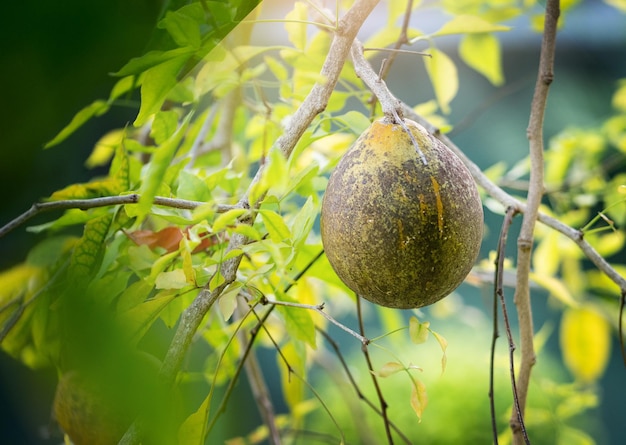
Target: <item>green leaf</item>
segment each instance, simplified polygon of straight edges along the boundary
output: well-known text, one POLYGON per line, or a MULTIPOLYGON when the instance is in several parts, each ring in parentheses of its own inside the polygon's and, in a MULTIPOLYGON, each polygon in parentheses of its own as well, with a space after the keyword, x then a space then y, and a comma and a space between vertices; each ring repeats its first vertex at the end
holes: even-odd
POLYGON ((171 271, 164 271, 157 275, 155 283, 156 289, 181 289, 189 286, 188 281, 183 269, 176 269, 171 271))
MULTIPOLYGON (((315 325, 309 309, 282 306, 277 304, 276 308, 285 320, 287 332, 296 339, 301 340, 309 344, 312 348, 316 349, 316 336, 315 325)), ((281 295, 280 301, 295 302, 292 297, 285 295, 281 295)))
POLYGON ((108 102, 111 104, 117 99, 123 95, 128 93, 137 86, 137 78, 134 76, 127 76, 118 80, 113 87, 110 93, 108 102))
MULTIPOLYGON (((168 11, 163 19, 159 22, 158 27, 166 30, 179 47, 184 47, 188 46, 196 48, 200 47, 201 42, 200 23, 190 15, 185 13, 188 8, 181 8, 180 10, 174 11, 168 11)), ((202 12, 201 5, 197 2, 194 6, 202 12)))
POLYGON ((200 445, 204 444, 211 404, 213 392, 209 392, 197 410, 188 417, 185 420, 180 427, 178 433, 178 443, 183 444, 196 445, 200 445))
POLYGON ((294 5, 294 9, 285 15, 286 24, 285 22, 285 28, 287 32, 289 41, 299 50, 303 52, 306 47, 307 41, 307 24, 305 23, 307 19, 307 5, 303 2, 297 1, 294 5))
MULTIPOLYGON (((144 302, 148 298, 154 287, 154 283, 148 279, 141 279, 129 285, 119 297, 117 301, 116 309, 120 312, 124 312, 144 302)), ((143 247, 149 250, 145 244, 143 247)))
POLYGON ((227 286, 227 287, 222 293, 219 298, 218 303, 220 311, 223 317, 224 321, 229 321, 237 306, 237 297, 241 291, 242 286, 243 288, 243 283, 236 281, 227 286))
POLYGON ((112 75, 120 77, 132 76, 136 76, 145 72, 152 68, 182 57, 189 57, 196 51, 192 48, 184 47, 166 51, 151 51, 139 57, 132 59, 117 72, 112 75))
POLYGON ((176 190, 177 198, 209 203, 211 200, 211 194, 205 182, 196 175, 185 170, 183 170, 179 173, 178 180, 178 186, 176 190))
POLYGON ((90 220, 86 223, 82 237, 75 245, 70 261, 70 272, 73 277, 81 279, 90 275, 96 271, 102 257, 106 238, 113 219, 113 213, 107 213, 90 220))
POLYGON ((611 340, 611 327, 605 318, 596 310, 590 307, 569 308, 564 311, 561 323, 560 336, 560 343, 565 364, 576 379, 584 383, 592 383, 602 376, 606 368, 610 354, 611 340))
POLYGON ((160 145, 173 135, 178 126, 178 113, 171 110, 161 111, 156 113, 150 130, 150 135, 155 141, 156 145, 160 145))
POLYGON ((411 341, 415 344, 421 344, 427 341, 429 334, 429 330, 430 322, 421 322, 414 316, 412 316, 409 321, 409 329, 410 337, 411 341))
POLYGON ((26 231, 33 233, 40 233, 46 230, 54 230, 79 224, 84 224, 92 218, 89 213, 78 209, 69 209, 61 217, 54 221, 34 226, 29 226, 26 231))
POLYGON ((275 195, 280 197, 287 190, 289 182, 288 167, 287 161, 280 151, 274 148, 269 153, 265 160, 266 165, 262 172, 260 179, 255 183, 250 192, 249 197, 249 201, 251 205, 256 203, 263 198, 270 189, 275 195))
POLYGON ((333 119, 346 125, 346 127, 352 131, 355 135, 359 135, 363 133, 371 124, 369 118, 362 113, 357 111, 352 110, 342 115, 337 116, 333 119))
POLYGON ((239 217, 248 212, 244 209, 231 209, 219 215, 212 224, 212 228, 215 233, 219 232, 230 226, 236 225, 239 217))
POLYGON ((134 344, 139 341, 148 330, 152 324, 157 318, 160 312, 178 295, 173 291, 166 290, 158 294, 153 298, 136 306, 120 315, 122 321, 129 329, 129 340, 134 344))
POLYGON ((151 116, 159 111, 168 95, 177 83, 179 72, 192 55, 192 51, 187 51, 158 65, 154 66, 146 71, 141 86, 141 106, 137 117, 133 125, 137 127, 144 125, 151 116))
POLYGON ((85 162, 85 166, 89 169, 103 166, 109 163, 114 154, 116 149, 120 144, 124 137, 124 130, 116 129, 107 133, 97 141, 91 153, 85 162))
POLYGON ((151 208, 157 192, 161 186, 167 171, 172 161, 187 128, 191 115, 192 114, 188 114, 178 130, 166 141, 158 147, 151 160, 141 190, 141 197, 137 207, 137 214, 140 219, 146 216, 151 208))
POLYGON ((502 71, 501 50, 499 41, 492 33, 478 33, 474 34, 467 34, 463 36, 459 48, 459 52, 460 56, 466 64, 487 78, 494 86, 499 86, 504 83, 504 79, 502 71))
POLYGON ((450 114, 450 103, 454 98, 458 91, 458 75, 456 67, 451 59, 443 52, 432 46, 430 50, 431 57, 425 57, 425 64, 427 73, 432 83, 437 101, 442 112, 445 114, 450 114))
POLYGON ((478 16, 472 15, 458 15, 446 23, 437 31, 431 35, 432 37, 439 36, 458 34, 487 33, 502 31, 507 31, 511 29, 510 27, 492 23, 478 16))
POLYGON ((97 100, 92 103, 81 110, 75 115, 69 124, 65 127, 50 141, 45 144, 43 148, 49 148, 59 144, 66 139, 84 124, 93 117, 100 116, 108 111, 110 107, 109 103, 103 100, 97 100))
POLYGON ((289 229, 280 215, 273 211, 263 209, 259 211, 265 226, 269 233, 270 239, 277 241, 285 241, 291 239, 291 233, 289 229))
POLYGON ((306 241, 314 225, 318 212, 318 208, 313 203, 312 197, 310 196, 295 216, 291 225, 291 232, 293 237, 292 244, 295 247, 299 249, 306 241))
POLYGON ((281 372, 281 385, 285 400, 291 411, 295 413, 298 405, 304 401, 305 393, 305 386, 304 381, 306 369, 306 349, 301 342, 290 341, 281 348, 281 354, 276 355, 279 362, 279 368, 281 372), (289 364, 289 368, 285 365, 285 361, 289 364), (297 373, 297 377, 292 374, 297 373))

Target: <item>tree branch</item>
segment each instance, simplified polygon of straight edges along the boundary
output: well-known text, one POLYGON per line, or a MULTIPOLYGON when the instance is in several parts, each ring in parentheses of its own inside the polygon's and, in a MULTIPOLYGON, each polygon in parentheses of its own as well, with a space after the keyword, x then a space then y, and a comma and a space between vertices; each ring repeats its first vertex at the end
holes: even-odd
MULTIPOLYGON (((498 325, 498 301, 501 305, 511 354, 514 348, 504 298, 503 283, 505 251, 509 230, 515 215, 515 210, 509 207, 506 211, 499 238, 496 253, 494 277, 493 315, 493 329, 490 356, 489 389, 489 394, 492 428, 492 432, 494 441, 494 445, 498 445, 498 434, 494 387, 495 374, 494 370, 495 364, 495 357, 496 341, 499 336, 498 325)), ((513 362, 511 360, 511 370, 513 387, 515 384, 514 371, 513 362)), ((516 392, 514 391, 514 395, 516 408, 519 406, 517 402, 516 392)))
MULTIPOLYGON (((301 105, 292 117, 291 124, 277 141, 276 146, 288 158, 300 138, 317 115, 324 110, 333 91, 358 30, 380 0, 357 0, 341 19, 334 36, 327 56, 321 70, 321 75, 326 82, 315 84, 301 105)), ((202 290, 190 306, 182 313, 177 330, 164 360, 161 375, 165 381, 171 384, 175 379, 183 359, 202 320, 226 287, 236 279, 236 272, 243 257, 239 255, 224 262, 222 266, 223 283, 212 290, 206 288, 202 290)), ((244 208, 257 208, 258 202, 249 203, 250 193, 260 180, 267 163, 261 163, 248 189, 238 204, 244 208)), ((248 242, 246 237, 235 232, 230 240, 227 252, 239 249, 248 242)), ((121 441, 124 445, 138 443, 139 435, 135 434, 131 436, 131 428, 121 441)), ((242 224, 252 224, 256 215, 253 211, 238 222, 242 224)))
MULTIPOLYGON (((136 204, 140 201, 141 195, 134 193, 126 195, 102 197, 87 199, 78 199, 64 200, 34 203, 31 208, 6 224, 0 228, 0 238, 34 217, 41 213, 56 210, 78 209, 82 210, 119 205, 136 204)), ((158 196, 153 199, 155 205, 179 209, 192 210, 207 204, 203 202, 172 198, 160 197, 158 196)), ((228 205, 218 204, 214 206, 217 213, 222 213, 235 208, 241 208, 236 205, 228 205)))
POLYGON ((543 123, 549 88, 554 76, 553 74, 556 40, 557 24, 560 12, 559 0, 547 0, 545 19, 538 74, 531 106, 528 130, 529 147, 531 168, 527 204, 518 238, 517 269, 517 282, 514 300, 517 307, 520 338, 521 358, 517 387, 520 413, 513 413, 510 420, 514 445, 529 443, 522 421, 528 393, 531 371, 536 361, 533 342, 534 334, 529 284, 534 231, 543 194, 544 170, 543 150, 543 123))

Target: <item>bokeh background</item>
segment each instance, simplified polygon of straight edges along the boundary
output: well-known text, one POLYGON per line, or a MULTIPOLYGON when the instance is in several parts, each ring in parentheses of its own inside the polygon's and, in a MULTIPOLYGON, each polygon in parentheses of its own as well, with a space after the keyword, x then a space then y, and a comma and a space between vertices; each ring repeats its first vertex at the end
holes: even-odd
MULTIPOLYGON (((115 79, 108 74, 117 70, 132 57, 140 55, 150 45, 151 33, 162 6, 162 0, 65 0, 61 2, 5 2, 0 13, 0 93, 2 112, 0 120, 0 189, 3 193, 0 209, 0 225, 26 210, 34 202, 67 184, 88 180, 95 173, 84 168, 84 162, 98 138, 107 131, 133 120, 136 110, 120 107, 90 122, 67 141, 49 150, 42 148, 72 117, 79 109, 96 99, 107 97, 115 79)), ((558 36, 555 80, 550 93, 545 132, 547 138, 568 126, 595 127, 610 114, 610 100, 618 79, 626 77, 626 16, 598 0, 585 0, 567 17, 564 31, 558 36)), ((500 160, 512 164, 523 157, 527 149, 526 130, 530 100, 536 74, 540 36, 530 31, 527 21, 513 22, 514 30, 503 36, 505 76, 508 86, 505 94, 499 94, 482 77, 458 63, 461 88, 449 119, 452 124, 461 123, 452 138, 484 169, 500 160)), ((36 444, 59 443, 59 437, 47 439, 41 435, 47 426, 56 375, 50 372, 29 370, 0 352, 0 441, 4 444, 36 444)), ((626 413, 626 385, 617 342, 614 343, 613 359, 602 382, 602 403, 597 413, 608 429, 603 435, 606 444, 618 445, 626 413)), ((391 89, 408 103, 416 103, 433 97, 420 63, 411 57, 399 57, 388 79, 391 89)), ((27 251, 39 239, 22 227, 0 240, 0 270, 23 260, 27 251)), ((419 27, 436 29, 439 18, 428 12, 414 18, 419 27)), ((487 211, 487 224, 493 226, 492 237, 497 231, 501 220, 487 211)), ((364 29, 365 35, 376 28, 375 13, 364 29)), ((288 8, 292 1, 274 1, 275 8, 288 8)), ((250 422, 253 426, 259 419, 251 408, 250 422)), ((44 215, 33 222, 47 221, 53 215, 44 215)), ((456 52, 442 44, 441 48, 453 56, 456 52)), ((243 383, 238 391, 245 398, 246 388, 243 383)), ((281 40, 280 33, 267 38, 281 40)))

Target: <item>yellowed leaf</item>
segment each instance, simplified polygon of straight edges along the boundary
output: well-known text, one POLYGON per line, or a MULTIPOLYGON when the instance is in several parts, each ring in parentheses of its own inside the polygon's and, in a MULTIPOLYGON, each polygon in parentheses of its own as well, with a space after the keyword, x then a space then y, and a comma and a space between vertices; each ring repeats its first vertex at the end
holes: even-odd
POLYGON ((410 402, 411 406, 415 413, 418 417, 420 422, 421 422, 423 412, 426 408, 428 403, 428 399, 425 385, 419 380, 413 378, 413 385, 410 402))
POLYGON ((305 393, 305 385, 303 381, 305 370, 305 359, 306 351, 302 342, 298 342, 290 341, 281 348, 282 353, 282 357, 278 357, 281 374, 281 381, 284 397, 287 404, 293 411, 300 403, 304 401, 305 393), (291 369, 288 369, 285 365, 283 359, 289 363, 291 369))
POLYGON ((410 337, 411 341, 415 344, 420 344, 426 342, 429 334, 429 330, 430 322, 420 322, 416 317, 412 316, 409 321, 409 329, 410 337))
POLYGON ((85 164, 87 168, 93 168, 105 165, 109 163, 115 152, 116 147, 121 143, 125 133, 123 129, 116 129, 107 133, 98 140, 95 145, 93 150, 86 161, 85 164))
POLYGON ((511 27, 492 23, 478 16, 470 15, 458 15, 446 23, 436 32, 431 36, 439 36, 457 34, 484 33, 502 31, 508 31, 511 27))
POLYGON ((558 271, 561 261, 561 256, 562 252, 558 249, 559 234, 553 231, 552 231, 543 239, 542 239, 534 250, 532 258, 533 269, 542 275, 547 276, 554 276, 558 271))
POLYGON ((550 295, 556 298, 566 305, 571 307, 575 307, 579 304, 570 291, 564 284, 562 281, 552 276, 546 275, 542 273, 530 273, 530 279, 542 287, 549 291, 550 295))
POLYGON ((156 289, 181 289, 188 285, 187 279, 183 270, 184 269, 176 269, 172 271, 165 271, 160 273, 156 278, 156 289))
POLYGON ((477 33, 475 34, 467 34, 462 39, 459 48, 459 52, 460 56, 466 64, 487 78, 493 85, 498 86, 502 85, 504 81, 501 58, 501 49, 499 41, 492 33, 477 33))
POLYGON ((445 114, 450 113, 450 103, 454 98, 458 91, 458 74, 457 69, 453 61, 443 52, 432 46, 429 51, 432 57, 425 57, 425 63, 426 69, 434 90, 437 101, 441 110, 445 114))
POLYGON ((288 37, 291 43, 298 49, 302 51, 306 48, 307 38, 306 32, 308 24, 304 23, 307 19, 307 6, 302 2, 296 2, 294 5, 294 9, 287 14, 285 18, 286 19, 285 28, 288 34, 288 37))
POLYGON ((401 364, 397 362, 389 362, 381 367, 379 371, 372 372, 379 377, 384 378, 397 373, 401 371, 405 370, 405 367, 401 364))
POLYGON ((565 364, 572 373, 576 379, 586 383, 594 381, 601 377, 608 363, 611 337, 610 326, 606 319, 596 310, 590 306, 580 308, 569 308, 563 314, 560 332, 560 342, 565 364))
POLYGON ((442 373, 446 371, 445 370, 447 363, 447 357, 446 352, 448 344, 447 340, 441 335, 440 334, 436 332, 431 330, 432 333, 438 342, 442 351, 442 357, 441 361, 442 367, 442 373))

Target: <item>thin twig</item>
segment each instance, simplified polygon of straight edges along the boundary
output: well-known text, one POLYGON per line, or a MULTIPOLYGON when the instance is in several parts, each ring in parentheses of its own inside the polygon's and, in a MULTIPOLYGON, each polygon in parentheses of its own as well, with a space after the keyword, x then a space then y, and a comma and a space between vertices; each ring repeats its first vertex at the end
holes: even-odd
MULTIPOLYGON (((280 445, 282 441, 277 425, 275 412, 269 390, 265 381, 260 363, 253 350, 248 348, 248 343, 252 343, 248 339, 243 331, 239 330, 238 333, 241 344, 245 346, 247 353, 246 359, 241 361, 244 365, 249 384, 251 388, 256 404, 264 423, 267 427, 269 432, 269 440, 272 445, 280 445)), ((247 316, 238 306, 238 314, 241 318, 247 316)), ((254 312, 254 308, 250 308, 248 312, 254 312)))
MULTIPOLYGON (((271 310, 267 310, 260 318, 254 311, 254 307, 251 307, 249 313, 254 313, 256 316, 258 321, 255 328, 251 330, 250 338, 245 347, 235 371, 229 382, 219 406, 215 412, 214 416, 210 420, 206 429, 207 433, 212 430, 221 414, 225 413, 227 404, 241 374, 245 362, 252 349, 254 342, 257 337, 261 327, 265 322, 271 313, 271 310)), ((212 388, 216 385, 213 383, 212 388)))
POLYGON ((626 347, 624 344, 624 329, 623 325, 624 307, 626 304, 626 292, 622 292, 622 295, 620 299, 619 306, 619 311, 617 323, 617 333, 619 336, 619 348, 622 354, 622 361, 624 362, 624 366, 626 366, 626 347))
POLYGON ((401 102, 393 96, 380 76, 374 73, 369 62, 364 58, 362 43, 355 39, 352 46, 351 55, 355 71, 360 78, 367 84, 379 101, 384 114, 393 122, 401 126, 409 137, 424 166, 428 164, 427 160, 414 136, 402 118, 401 102))
POLYGON ((266 298, 262 301, 262 304, 268 304, 280 306, 291 307, 312 310, 323 316, 325 318, 330 322, 341 329, 359 340, 364 346, 370 343, 369 339, 351 329, 339 322, 324 311, 324 303, 313 305, 284 301, 270 300, 266 298))
MULTIPOLYGON (((402 24, 398 38, 394 44, 389 58, 385 60, 384 65, 380 68, 379 80, 384 81, 393 64, 398 53, 405 52, 399 48, 410 42, 409 41, 407 32, 410 22, 411 13, 413 8, 413 0, 407 1, 402 24)), ((376 105, 377 101, 381 99, 375 94, 371 98, 370 116, 375 116, 376 105)))
MULTIPOLYGON (((382 419, 384 423, 388 444, 393 445, 393 438, 387 411, 388 405, 385 399, 377 379, 373 366, 367 345, 363 343, 361 349, 365 358, 371 378, 373 382, 380 405, 382 419)), ((357 312, 360 334, 365 338, 365 334, 361 302, 361 297, 357 295, 356 298, 357 312)))
MULTIPOLYGON (((431 54, 423 52, 411 50, 406 50, 395 48, 390 48, 368 47, 364 47, 362 51, 377 51, 395 53, 405 54, 418 55, 423 56, 432 57, 431 54)), ((384 80, 386 70, 381 70, 379 74, 380 78, 384 80)), ((384 59, 387 60, 389 59, 384 59)))
POLYGON ((271 334, 263 322, 259 327, 263 329, 287 368, 289 375, 295 377, 299 380, 311 391, 314 396, 320 403, 322 407, 326 412, 336 427, 341 437, 341 443, 345 443, 345 435, 340 425, 332 414, 329 408, 317 391, 303 376, 293 369, 280 347, 271 334))
MULTIPOLYGON (((328 333, 322 329, 316 327, 317 331, 321 333, 322 335, 331 346, 337 356, 346 375, 358 398, 361 400, 378 415, 382 417, 382 412, 379 407, 366 396, 360 389, 348 366, 346 361, 341 352, 338 345, 328 333)), ((389 422, 390 426, 406 444, 411 445, 410 439, 403 433, 401 429, 390 420, 389 422)))
POLYGON ((494 278, 493 321, 493 331, 490 355, 489 394, 492 429, 494 445, 498 445, 498 433, 496 412, 495 405, 494 379, 495 353, 497 338, 499 337, 498 326, 498 302, 504 300, 503 282, 504 280, 504 264, 506 245, 509 229, 516 213, 515 209, 510 207, 506 211, 501 230, 496 254, 494 278))
MULTIPOLYGON (((79 199, 63 200, 34 203, 31 208, 6 224, 0 228, 0 238, 34 217, 42 213, 55 210, 62 210, 77 209, 84 210, 102 207, 121 205, 138 204, 141 198, 140 194, 133 193, 128 195, 102 197, 87 199, 79 199)), ((185 210, 193 210, 207 203, 182 199, 155 196, 154 201, 155 206, 156 205, 185 210)), ((234 205, 215 204, 215 211, 219 213, 223 213, 229 210, 242 207, 234 205)))
MULTIPOLYGON (((207 114, 200 130, 191 147, 189 151, 190 158, 186 166, 187 169, 191 169, 194 165, 196 160, 202 153, 200 150, 200 148, 203 144, 206 137, 215 119, 215 116, 217 112, 217 106, 213 105, 207 114)), ((216 138, 214 136, 214 141, 216 138)))

